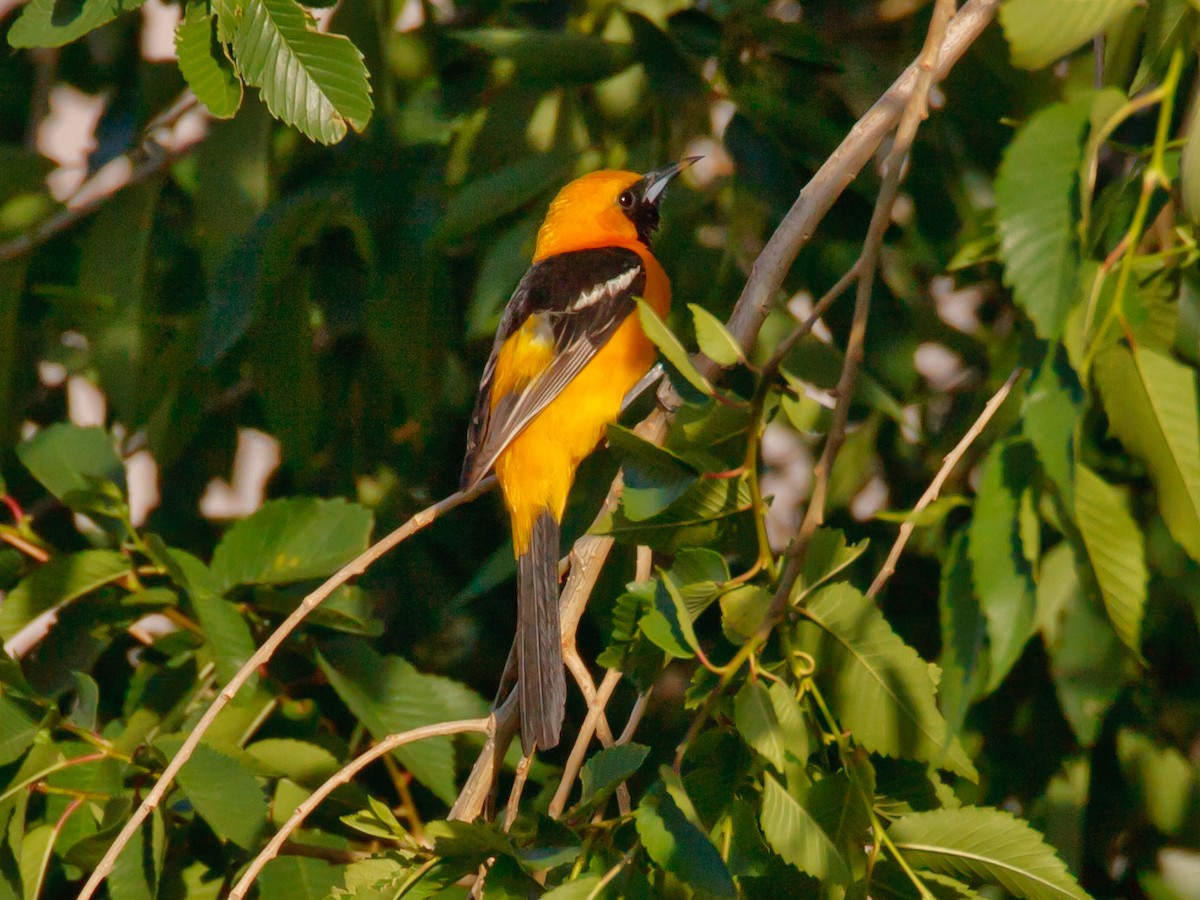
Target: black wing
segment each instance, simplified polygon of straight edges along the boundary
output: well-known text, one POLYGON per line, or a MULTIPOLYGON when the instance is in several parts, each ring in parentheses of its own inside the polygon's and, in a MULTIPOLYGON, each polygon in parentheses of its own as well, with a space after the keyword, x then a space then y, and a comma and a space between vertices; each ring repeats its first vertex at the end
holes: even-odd
POLYGON ((461 487, 468 490, 489 473, 498 455, 560 392, 581 371, 635 308, 634 297, 642 295, 646 278, 641 258, 632 250, 621 248, 596 248, 555 255, 538 262, 528 270, 509 301, 501 319, 492 351, 484 372, 470 426, 461 487), (555 357, 546 370, 519 392, 504 396, 492 410, 491 391, 499 348, 533 315, 539 315, 554 334, 555 357))

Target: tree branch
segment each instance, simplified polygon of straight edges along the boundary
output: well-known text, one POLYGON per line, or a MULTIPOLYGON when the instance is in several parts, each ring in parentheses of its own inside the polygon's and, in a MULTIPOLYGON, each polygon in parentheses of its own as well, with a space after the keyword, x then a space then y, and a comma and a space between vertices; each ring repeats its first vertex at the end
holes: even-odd
POLYGON ((491 715, 487 717, 456 721, 425 726, 387 737, 357 757, 324 782, 317 790, 297 806, 287 821, 264 848, 251 862, 241 878, 228 895, 229 900, 242 900, 264 866, 275 857, 291 835, 323 800, 338 787, 349 782, 358 772, 377 759, 404 745, 434 737, 473 732, 493 733, 495 721, 491 715))
POLYGON ((875 597, 894 572, 896 564, 908 540, 916 526, 916 521, 922 511, 937 499, 946 480, 975 439, 981 434, 995 413, 1004 402, 1024 370, 1019 368, 1012 372, 1001 387, 990 399, 982 412, 955 447, 944 457, 944 461, 927 489, 920 498, 908 518, 903 524, 883 566, 868 590, 866 596, 875 597))

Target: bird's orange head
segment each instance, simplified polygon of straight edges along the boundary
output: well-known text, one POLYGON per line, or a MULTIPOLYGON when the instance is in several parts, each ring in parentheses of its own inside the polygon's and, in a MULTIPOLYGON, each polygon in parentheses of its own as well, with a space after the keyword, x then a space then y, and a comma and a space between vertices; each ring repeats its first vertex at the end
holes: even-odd
POLYGON ((605 170, 589 173, 567 184, 556 196, 538 233, 534 262, 561 253, 597 247, 622 246, 631 247, 639 243, 646 244, 658 224, 658 205, 670 180, 698 158, 688 158, 677 164, 642 175, 627 171, 605 170))

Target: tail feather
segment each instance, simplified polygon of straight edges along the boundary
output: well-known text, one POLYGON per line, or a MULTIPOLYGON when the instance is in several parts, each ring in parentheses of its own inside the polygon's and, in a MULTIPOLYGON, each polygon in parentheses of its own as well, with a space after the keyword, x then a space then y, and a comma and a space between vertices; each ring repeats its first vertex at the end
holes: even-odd
POLYGON ((560 528, 550 512, 543 510, 535 521, 528 551, 518 559, 518 608, 519 682, 522 746, 527 755, 536 748, 549 749, 558 744, 564 714, 566 689, 562 655, 559 615, 558 562, 560 550, 560 528))

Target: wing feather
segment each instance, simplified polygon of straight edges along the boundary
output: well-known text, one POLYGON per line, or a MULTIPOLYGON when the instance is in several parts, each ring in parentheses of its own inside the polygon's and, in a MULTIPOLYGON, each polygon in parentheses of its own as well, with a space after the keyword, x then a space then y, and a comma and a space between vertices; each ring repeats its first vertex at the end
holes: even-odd
POLYGON ((502 451, 585 367, 635 307, 634 297, 640 295, 645 285, 644 267, 638 253, 625 248, 599 248, 556 255, 536 263, 525 275, 505 309, 481 383, 469 431, 462 477, 462 489, 469 489, 485 477, 502 451), (555 355, 549 366, 519 391, 507 394, 493 403, 491 395, 497 360, 504 343, 535 313, 549 322, 555 339, 555 355))

